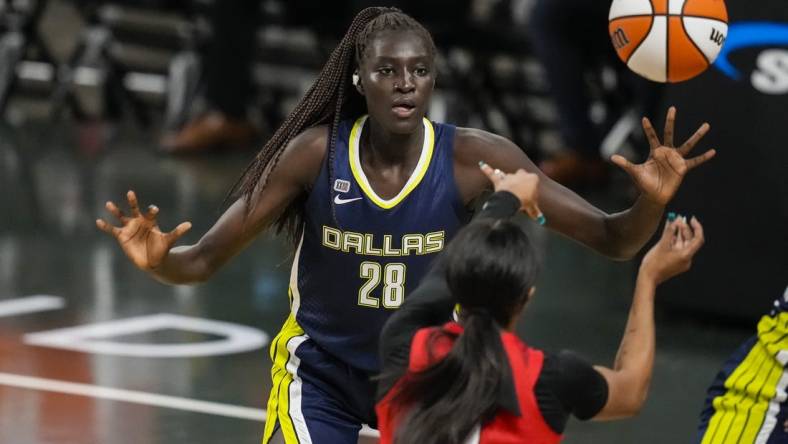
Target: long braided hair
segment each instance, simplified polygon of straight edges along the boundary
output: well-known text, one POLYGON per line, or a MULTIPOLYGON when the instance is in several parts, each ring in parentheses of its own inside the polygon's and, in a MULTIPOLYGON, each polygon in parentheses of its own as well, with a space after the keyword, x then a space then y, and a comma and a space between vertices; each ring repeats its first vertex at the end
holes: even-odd
MULTIPOLYGON (((268 178, 277 165, 280 158, 289 142, 306 129, 323 124, 330 124, 330 134, 328 150, 329 180, 331 185, 334 179, 333 162, 338 127, 341 120, 358 116, 367 112, 366 104, 360 94, 348 94, 348 90, 353 88, 351 74, 364 58, 368 45, 376 34, 383 31, 413 31, 420 35, 428 44, 433 57, 436 51, 432 38, 428 31, 414 19, 396 8, 370 7, 359 12, 313 84, 271 138, 260 151, 231 190, 230 196, 243 198, 247 217, 256 203, 255 195, 265 190, 268 178)), ((305 191, 288 205, 275 222, 277 233, 285 232, 294 244, 298 242, 303 221, 304 206, 309 190, 305 191)))

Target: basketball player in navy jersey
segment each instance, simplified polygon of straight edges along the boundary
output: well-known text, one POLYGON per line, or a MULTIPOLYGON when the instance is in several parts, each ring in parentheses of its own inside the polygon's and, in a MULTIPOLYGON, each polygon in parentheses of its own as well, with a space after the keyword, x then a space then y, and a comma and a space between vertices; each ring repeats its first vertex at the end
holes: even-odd
MULTIPOLYGON (((541 174, 520 148, 502 137, 484 131, 431 122, 424 117, 436 81, 434 44, 428 30, 395 8, 368 8, 359 13, 309 91, 256 157, 235 188, 239 198, 195 245, 172 247, 191 226, 187 221, 165 234, 156 225, 157 208, 153 206, 143 215, 132 190, 127 196, 132 213, 128 218, 110 201, 106 208, 123 223, 119 228, 99 219, 96 226, 115 237, 132 262, 161 282, 179 284, 202 282, 272 225, 289 234, 297 248, 290 281, 291 314, 271 346, 273 384, 263 442, 279 430, 287 443, 355 443, 362 423, 374 424, 374 386, 369 377, 379 371, 376 357, 378 336, 384 322, 422 278, 430 261, 468 218, 467 208, 491 186, 477 164, 482 160, 505 172, 522 168, 540 175, 539 204, 550 227, 616 260, 632 257, 653 234, 665 206, 677 190, 686 172, 714 156, 713 151, 685 160, 685 156, 709 128, 704 124, 682 147, 673 148, 673 109, 669 112, 662 146, 648 121, 643 121, 652 149, 648 160, 636 166, 619 156, 612 159, 629 173, 642 193, 630 210, 608 215, 541 174)), ((539 216, 532 207, 531 217, 539 216)))
POLYGON ((762 316, 757 325, 756 334, 743 343, 725 362, 708 389, 701 416, 695 443, 704 444, 779 444, 788 442, 788 286, 782 296, 774 301, 770 314, 762 316))

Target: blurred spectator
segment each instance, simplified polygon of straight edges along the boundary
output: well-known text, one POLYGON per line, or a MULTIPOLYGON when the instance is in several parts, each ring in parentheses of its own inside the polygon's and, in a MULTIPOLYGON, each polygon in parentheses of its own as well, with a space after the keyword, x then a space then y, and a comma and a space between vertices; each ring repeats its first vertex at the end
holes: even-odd
POLYGON ((610 42, 607 32, 608 14, 611 1, 587 0, 537 0, 530 23, 530 29, 536 54, 545 68, 553 97, 558 110, 559 128, 566 150, 540 163, 540 167, 548 176, 566 185, 598 184, 605 181, 608 173, 608 165, 600 156, 599 148, 604 135, 604 129, 591 121, 590 110, 591 100, 586 79, 589 72, 600 72, 602 66, 613 66, 618 72, 617 94, 622 92, 632 97, 632 88, 639 92, 633 95, 643 100, 638 112, 645 113, 652 105, 654 87, 628 70, 618 59, 610 42))
POLYGON ((257 128, 250 122, 247 113, 248 100, 252 97, 251 63, 255 48, 255 37, 261 17, 259 0, 217 0, 212 2, 209 18, 211 22, 213 32, 202 67, 205 81, 205 96, 208 107, 205 113, 188 123, 178 133, 165 135, 161 143, 165 150, 175 153, 197 152, 216 147, 248 147, 254 140, 258 132, 257 128))

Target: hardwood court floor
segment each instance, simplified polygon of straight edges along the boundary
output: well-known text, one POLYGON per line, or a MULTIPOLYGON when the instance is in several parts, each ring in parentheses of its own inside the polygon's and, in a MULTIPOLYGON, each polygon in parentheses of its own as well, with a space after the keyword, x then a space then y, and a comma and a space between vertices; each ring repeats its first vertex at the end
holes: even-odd
MULTIPOLYGON (((0 295, 0 444, 94 443, 257 443, 262 433, 265 404, 270 386, 269 359, 265 348, 285 318, 288 309, 286 291, 291 256, 289 248, 274 236, 264 235, 210 281, 197 287, 171 287, 158 284, 131 266, 111 239, 94 229, 94 218, 107 215, 102 206, 107 199, 122 200, 126 190, 135 189, 143 205, 154 203, 160 207, 162 228, 170 229, 183 220, 191 220, 195 226, 183 241, 194 242, 219 216, 224 196, 251 155, 235 153, 180 159, 157 154, 153 136, 134 128, 122 129, 105 147, 97 127, 35 124, 20 130, 3 130, 0 139, 0 295)), ((636 262, 614 263, 563 238, 529 226, 546 254, 536 297, 518 330, 531 344, 546 349, 573 348, 597 363, 611 364, 625 322, 636 262)), ((614 424, 569 424, 565 443, 669 443, 690 441, 705 388, 721 362, 750 332, 703 324, 671 313, 660 315, 656 367, 649 401, 638 418, 614 424)), ((593 199, 608 210, 624 208, 626 200, 608 196, 593 199)))

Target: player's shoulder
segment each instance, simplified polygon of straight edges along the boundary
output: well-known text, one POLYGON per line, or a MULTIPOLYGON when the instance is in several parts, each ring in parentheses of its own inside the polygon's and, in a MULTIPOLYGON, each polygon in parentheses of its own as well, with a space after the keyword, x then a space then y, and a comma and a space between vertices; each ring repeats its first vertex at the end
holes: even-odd
POLYGON ((476 164, 481 159, 488 159, 492 154, 506 150, 517 149, 515 145, 505 137, 478 128, 457 127, 454 146, 455 156, 462 164, 466 160, 471 163, 476 164))
POLYGON ((329 133, 328 125, 319 125, 309 128, 296 135, 288 144, 287 150, 300 156, 313 156, 322 159, 326 152, 329 133))
POLYGON ((460 127, 456 128, 455 144, 465 149, 483 149, 501 142, 502 141, 508 141, 508 139, 493 133, 478 128, 460 127))
POLYGON ((278 163, 291 173, 292 177, 299 182, 309 187, 318 177, 322 163, 327 151, 328 129, 328 125, 319 125, 307 129, 295 136, 286 146, 278 163))

